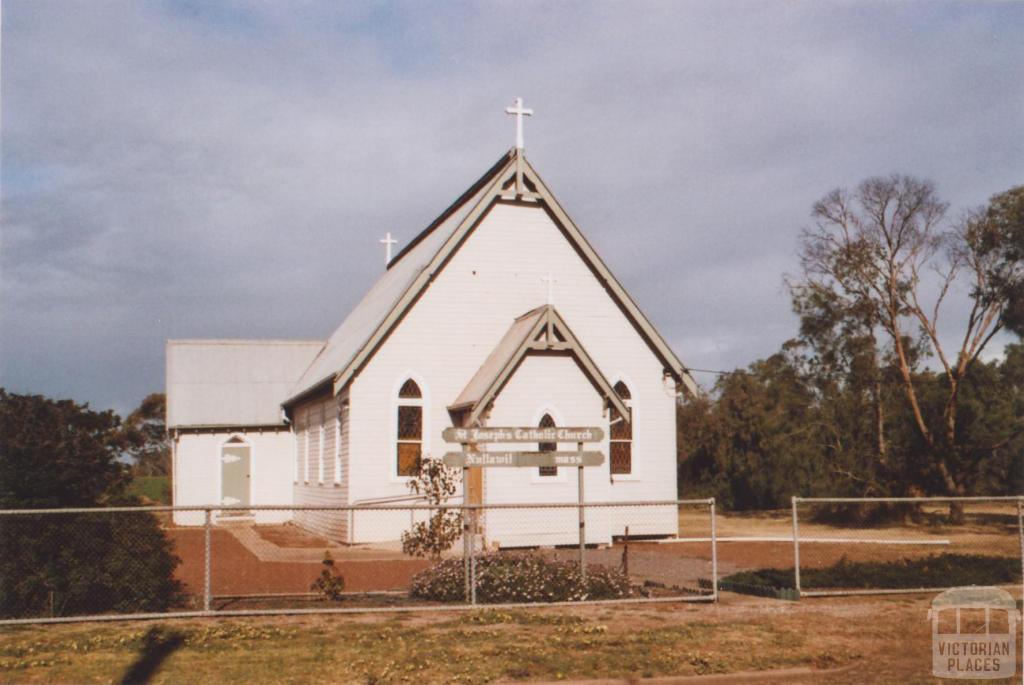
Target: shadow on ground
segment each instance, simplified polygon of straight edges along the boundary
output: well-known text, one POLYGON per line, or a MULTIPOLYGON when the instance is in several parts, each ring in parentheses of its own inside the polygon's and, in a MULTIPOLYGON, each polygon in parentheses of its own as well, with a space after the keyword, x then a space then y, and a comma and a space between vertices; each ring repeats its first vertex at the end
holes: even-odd
POLYGON ((135 661, 129 667, 119 682, 123 685, 141 685, 149 682, 164 661, 174 652, 184 644, 185 638, 183 634, 175 632, 165 632, 159 627, 154 627, 147 632, 143 639, 140 653, 135 661))

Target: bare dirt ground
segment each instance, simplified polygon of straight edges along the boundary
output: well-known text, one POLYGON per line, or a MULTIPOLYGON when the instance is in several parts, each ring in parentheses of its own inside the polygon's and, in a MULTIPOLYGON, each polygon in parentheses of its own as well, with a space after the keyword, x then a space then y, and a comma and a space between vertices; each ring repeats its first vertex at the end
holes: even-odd
MULTIPOLYGON (((935 522, 946 510, 936 506, 924 507, 921 520, 851 526, 830 525, 810 520, 811 509, 804 509, 799 523, 801 568, 818 568, 832 565, 842 558, 852 561, 890 561, 902 558, 915 558, 944 553, 992 555, 1015 557, 1020 554, 1015 504, 968 504, 963 524, 951 525, 935 522), (849 542, 807 542, 816 538, 849 542), (910 544, 886 544, 868 541, 901 542, 910 544)), ((719 540, 718 558, 721 565, 737 569, 788 568, 793 567, 792 516, 790 509, 777 511, 720 513, 716 519, 718 538, 740 537, 744 538, 769 537, 775 540, 762 542, 719 540)), ((643 544, 642 549, 655 553, 686 558, 710 558, 710 546, 700 541, 665 544, 643 544)), ((684 516, 680 520, 680 538, 709 536, 707 523, 698 516, 684 516)))
MULTIPOLYGON (((290 593, 308 593, 312 583, 321 572, 322 549, 311 561, 262 561, 241 543, 231 531, 225 528, 215 528, 211 534, 211 587, 213 595, 232 595, 290 593)), ((334 568, 344 577, 347 591, 359 592, 395 590, 408 587, 411 577, 430 564, 424 560, 379 559, 365 560, 343 560, 336 561, 334 568)), ((204 582, 204 565, 205 539, 203 529, 173 528, 167 531, 175 546, 175 553, 183 560, 175 575, 185 584, 187 593, 201 595, 204 582)))

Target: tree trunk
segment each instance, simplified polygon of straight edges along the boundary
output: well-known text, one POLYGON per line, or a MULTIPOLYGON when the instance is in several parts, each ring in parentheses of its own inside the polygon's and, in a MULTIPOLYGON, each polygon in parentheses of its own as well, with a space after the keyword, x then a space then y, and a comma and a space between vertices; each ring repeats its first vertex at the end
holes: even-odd
POLYGON ((875 417, 876 441, 876 450, 880 463, 885 464, 887 461, 887 446, 885 436, 885 412, 882 399, 882 386, 880 378, 876 368, 875 377, 873 383, 873 398, 875 417))

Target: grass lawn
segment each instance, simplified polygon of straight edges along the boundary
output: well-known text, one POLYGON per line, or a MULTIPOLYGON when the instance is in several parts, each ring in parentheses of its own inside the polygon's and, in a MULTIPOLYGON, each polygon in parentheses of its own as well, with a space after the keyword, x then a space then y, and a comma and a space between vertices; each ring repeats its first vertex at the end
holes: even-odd
POLYGON ((124 679, 157 683, 251 682, 306 683, 481 683, 497 681, 730 673, 789 668, 808 669, 806 676, 795 675, 791 682, 870 683, 930 683, 930 632, 926 617, 929 598, 858 598, 788 602, 727 595, 719 605, 636 605, 458 613, 292 617, 37 626, 0 629, 0 683, 111 683, 124 679))
POLYGON ((129 484, 127 490, 128 494, 140 497, 144 497, 156 503, 169 505, 171 501, 169 482, 169 476, 136 476, 129 484))

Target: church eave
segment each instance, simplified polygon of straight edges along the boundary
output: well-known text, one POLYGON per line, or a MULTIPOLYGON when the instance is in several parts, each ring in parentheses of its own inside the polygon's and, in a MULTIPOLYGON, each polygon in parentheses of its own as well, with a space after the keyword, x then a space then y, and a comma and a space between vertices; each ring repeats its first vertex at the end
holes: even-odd
POLYGON ((484 362, 457 399, 448 409, 452 413, 469 410, 465 425, 474 425, 480 421, 529 353, 550 354, 569 354, 608 405, 612 406, 626 422, 631 422, 631 413, 565 321, 552 305, 545 305, 518 317, 503 338, 484 362))
POLYGON ((334 378, 334 391, 338 392, 353 379, 405 314, 440 272, 463 241, 466 235, 483 217, 492 206, 497 198, 494 192, 494 186, 499 187, 508 174, 506 169, 491 180, 491 187, 464 219, 429 263, 409 286, 396 304, 355 356, 334 378))
POLYGON ((289 411, 297 405, 318 395, 331 393, 333 389, 333 377, 329 376, 305 390, 287 399, 282 403, 282 407, 285 411, 289 411))

